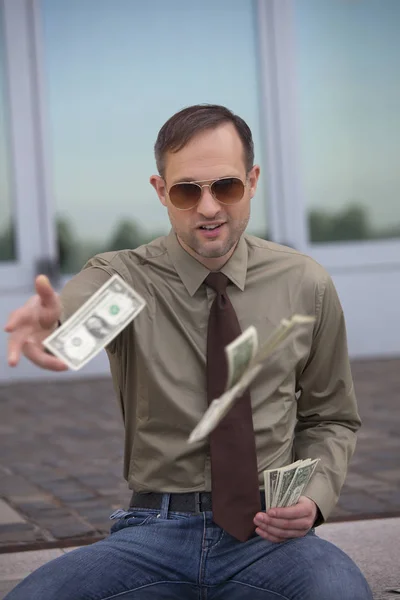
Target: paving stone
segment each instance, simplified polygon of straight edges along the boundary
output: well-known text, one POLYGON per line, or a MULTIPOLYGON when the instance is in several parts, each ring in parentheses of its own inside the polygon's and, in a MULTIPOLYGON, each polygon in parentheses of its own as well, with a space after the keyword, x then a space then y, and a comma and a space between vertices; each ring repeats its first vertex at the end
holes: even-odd
POLYGON ((341 494, 338 504, 340 508, 351 513, 366 514, 375 514, 388 512, 388 505, 384 502, 375 497, 369 496, 359 492, 355 492, 351 494, 341 494))
POLYGON ((390 490, 379 490, 375 492, 377 499, 381 500, 386 503, 393 506, 393 508, 398 508, 400 505, 400 489, 392 489, 390 490))
POLYGON ((0 543, 4 545, 13 542, 31 542, 43 539, 46 539, 44 533, 37 528, 30 524, 26 523, 14 523, 7 525, 0 525, 0 543))
POLYGON ((21 523, 26 522, 21 515, 17 512, 3 500, 0 499, 0 526, 7 524, 14 523, 21 523))
POLYGON ((68 504, 68 503, 76 501, 88 500, 89 499, 96 498, 96 494, 89 491, 81 490, 65 490, 54 492, 54 495, 63 502, 68 504))
POLYGON ((59 520, 53 523, 48 523, 48 528, 52 535, 57 539, 70 538, 83 536, 88 535, 95 535, 97 532, 95 528, 88 524, 81 522, 76 519, 71 518, 67 519, 59 520))
POLYGON ((17 475, 6 475, 1 477, 0 482, 0 495, 8 497, 15 496, 28 496, 40 493, 39 489, 31 484, 22 477, 17 475))

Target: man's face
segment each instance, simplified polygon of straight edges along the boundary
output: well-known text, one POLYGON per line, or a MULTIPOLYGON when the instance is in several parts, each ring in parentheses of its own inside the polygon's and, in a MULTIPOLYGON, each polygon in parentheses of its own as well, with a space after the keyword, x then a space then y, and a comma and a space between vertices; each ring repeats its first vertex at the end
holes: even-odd
POLYGON ((221 258, 227 255, 233 250, 246 227, 250 216, 250 201, 255 193, 260 168, 255 165, 246 178, 246 172, 242 142, 233 124, 225 124, 215 129, 206 131, 194 137, 183 149, 176 153, 168 153, 166 158, 165 181, 157 176, 153 176, 150 181, 155 188, 162 203, 167 207, 171 224, 183 247, 202 262, 206 259, 221 258), (212 196, 209 187, 203 188, 201 198, 195 207, 184 211, 177 209, 169 199, 168 192, 172 185, 179 182, 198 181, 206 184, 223 177, 238 177, 246 184, 243 198, 234 205, 222 204, 212 196), (208 231, 203 226, 217 224, 218 228, 208 231))

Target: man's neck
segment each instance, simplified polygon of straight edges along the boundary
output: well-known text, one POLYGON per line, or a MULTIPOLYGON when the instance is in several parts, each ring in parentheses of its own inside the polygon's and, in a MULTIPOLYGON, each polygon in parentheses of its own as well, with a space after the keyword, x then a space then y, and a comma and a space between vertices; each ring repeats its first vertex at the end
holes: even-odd
POLYGON ((211 271, 219 271, 228 261, 231 257, 235 250, 238 242, 229 250, 229 252, 222 256, 213 258, 204 257, 198 254, 183 241, 177 236, 178 241, 181 246, 185 251, 211 271))

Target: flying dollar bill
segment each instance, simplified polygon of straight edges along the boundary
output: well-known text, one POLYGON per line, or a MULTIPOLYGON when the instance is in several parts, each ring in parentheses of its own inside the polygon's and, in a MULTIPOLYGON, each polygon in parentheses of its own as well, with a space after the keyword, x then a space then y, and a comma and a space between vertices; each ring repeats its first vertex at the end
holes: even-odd
POLYGON ((292 335, 296 327, 309 324, 315 321, 314 317, 299 315, 294 315, 289 319, 283 319, 277 328, 262 346, 258 349, 258 338, 256 329, 252 326, 247 329, 225 348, 228 365, 228 372, 227 389, 221 397, 213 400, 199 422, 189 436, 188 442, 193 443, 203 440, 218 424, 231 408, 235 400, 243 395, 245 391, 262 370, 263 364, 282 342, 292 335))
POLYGON ((146 304, 145 300, 118 276, 114 275, 98 290, 68 319, 48 337, 44 340, 43 344, 49 351, 60 359, 72 370, 79 370, 105 347, 142 311, 146 304))
POLYGON ((226 387, 226 390, 228 390, 241 379, 256 355, 258 350, 258 338, 256 329, 252 326, 250 326, 239 336, 225 348, 228 364, 228 375, 226 387))

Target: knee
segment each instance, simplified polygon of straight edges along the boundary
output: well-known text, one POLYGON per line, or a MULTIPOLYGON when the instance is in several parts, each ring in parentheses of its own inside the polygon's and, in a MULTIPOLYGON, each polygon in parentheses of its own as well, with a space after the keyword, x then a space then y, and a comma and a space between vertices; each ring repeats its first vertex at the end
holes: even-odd
POLYGON ((355 564, 345 569, 326 568, 318 568, 318 564, 313 575, 312 582, 307 596, 307 600, 315 600, 319 599, 330 600, 372 600, 373 598, 371 590, 364 576, 355 564))
POLYGON ((79 583, 75 581, 66 581, 65 576, 61 576, 48 567, 48 565, 44 565, 29 575, 14 588, 9 593, 4 600, 73 600, 83 600, 83 596, 81 595, 79 583))

